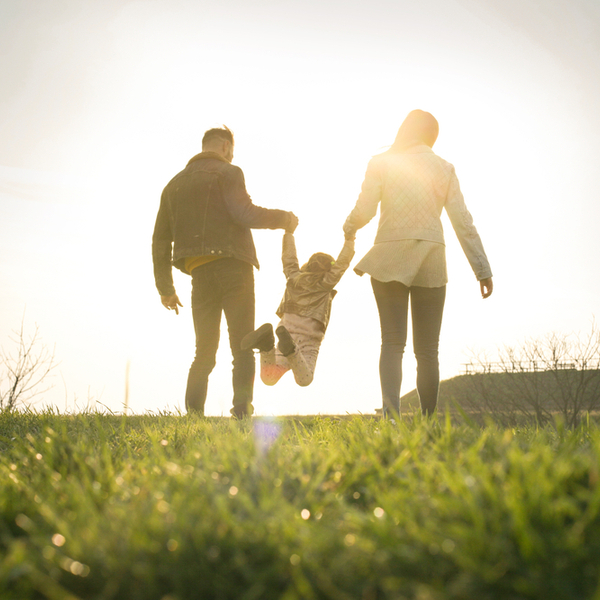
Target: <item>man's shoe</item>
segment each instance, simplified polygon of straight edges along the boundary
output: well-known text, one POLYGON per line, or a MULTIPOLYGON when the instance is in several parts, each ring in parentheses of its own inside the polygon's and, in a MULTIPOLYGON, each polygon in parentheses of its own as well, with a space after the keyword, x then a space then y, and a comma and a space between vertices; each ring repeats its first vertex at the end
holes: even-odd
POLYGON ((254 408, 251 403, 242 404, 236 405, 230 410, 231 415, 233 419, 243 419, 250 418, 254 412, 254 408))
POLYGON ((296 347, 296 346, 288 330, 282 325, 277 328, 276 332, 278 339, 278 348, 282 355, 287 357, 293 353, 296 347))
POLYGON ((274 348, 275 341, 274 338, 272 325, 269 323, 265 323, 254 331, 248 334, 242 339, 241 346, 241 350, 256 349, 262 352, 267 352, 274 348))

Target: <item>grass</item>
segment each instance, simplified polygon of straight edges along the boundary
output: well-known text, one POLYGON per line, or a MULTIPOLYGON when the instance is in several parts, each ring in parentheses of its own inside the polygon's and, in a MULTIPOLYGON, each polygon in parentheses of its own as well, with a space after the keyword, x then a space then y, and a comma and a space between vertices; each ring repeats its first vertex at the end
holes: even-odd
POLYGON ((573 430, 558 428, 514 430, 413 419, 397 424, 370 418, 307 418, 246 421, 167 416, 120 417, 90 414, 74 415, 0 413, 0 598, 169 600, 198 599, 419 599, 600 599, 600 428, 590 423, 573 430))

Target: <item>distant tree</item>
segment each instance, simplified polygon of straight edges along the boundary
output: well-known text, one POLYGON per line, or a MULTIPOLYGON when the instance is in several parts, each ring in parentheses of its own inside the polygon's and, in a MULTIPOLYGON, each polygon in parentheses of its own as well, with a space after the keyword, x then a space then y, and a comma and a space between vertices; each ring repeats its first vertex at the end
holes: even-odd
POLYGON ((48 390, 51 386, 46 384, 48 375, 56 366, 54 349, 50 350, 40 339, 38 326, 36 325, 33 334, 29 336, 25 335, 24 318, 21 323, 20 329, 14 331, 10 339, 14 345, 12 352, 7 352, 4 348, 0 348, 0 411, 12 410, 19 404, 27 404, 36 396, 48 390))
POLYGON ((498 360, 492 363, 486 355, 474 354, 467 366, 471 385, 464 402, 470 410, 487 413, 504 424, 509 425, 526 420, 544 423, 559 415, 567 426, 575 426, 583 416, 600 410, 600 332, 594 322, 588 335, 551 333, 541 338, 527 340, 519 346, 505 347, 500 351, 498 360), (490 373, 496 373, 495 377, 485 377, 490 373))

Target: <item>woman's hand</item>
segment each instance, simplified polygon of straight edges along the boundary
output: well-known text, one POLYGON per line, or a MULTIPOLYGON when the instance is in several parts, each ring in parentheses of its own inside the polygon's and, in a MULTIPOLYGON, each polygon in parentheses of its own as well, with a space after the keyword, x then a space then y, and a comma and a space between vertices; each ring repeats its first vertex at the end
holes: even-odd
POLYGON ((492 294, 493 290, 493 282, 491 277, 481 280, 480 281, 480 288, 483 299, 487 298, 492 294))

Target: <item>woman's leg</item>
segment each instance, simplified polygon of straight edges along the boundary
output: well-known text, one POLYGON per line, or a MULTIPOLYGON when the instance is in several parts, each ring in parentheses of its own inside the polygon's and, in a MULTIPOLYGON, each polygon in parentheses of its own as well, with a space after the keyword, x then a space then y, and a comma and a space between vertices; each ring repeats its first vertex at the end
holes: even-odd
POLYGON ((378 309, 380 320, 382 341, 379 368, 383 402, 383 408, 384 416, 391 416, 400 412, 400 392, 402 377, 402 360, 407 338, 407 324, 409 289, 399 282, 381 282, 372 278, 371 281, 378 309))
POLYGON ((435 288, 414 287, 410 288, 414 351, 417 362, 417 389, 423 414, 430 415, 436 410, 439 387, 439 360, 438 355, 439 343, 446 288, 446 286, 435 288))

